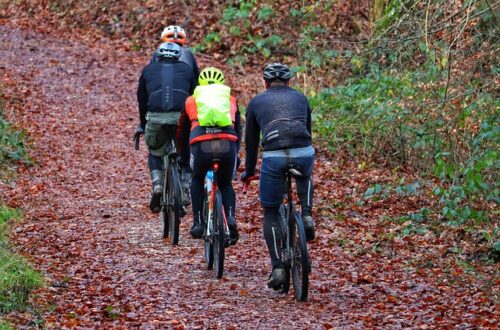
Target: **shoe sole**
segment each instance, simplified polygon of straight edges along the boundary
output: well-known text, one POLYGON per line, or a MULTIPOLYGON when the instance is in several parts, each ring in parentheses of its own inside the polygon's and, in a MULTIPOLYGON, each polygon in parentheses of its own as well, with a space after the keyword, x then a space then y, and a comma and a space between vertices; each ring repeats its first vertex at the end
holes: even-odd
POLYGON ((284 283, 280 283, 273 285, 269 283, 268 282, 267 287, 276 291, 281 292, 283 293, 284 291, 285 281, 282 282, 284 283))
POLYGON ((161 209, 161 204, 160 206, 161 198, 161 193, 157 194, 154 194, 151 199, 150 204, 150 210, 154 213, 159 213, 161 209))
POLYGON ((196 239, 200 239, 203 238, 203 231, 201 234, 197 235, 194 235, 190 230, 190 236, 191 234, 192 238, 196 239))
POLYGON ((286 282, 286 278, 282 278, 281 280, 277 281, 275 282, 277 283, 268 282, 267 284, 268 288, 270 288, 276 291, 284 290, 284 287, 286 282))

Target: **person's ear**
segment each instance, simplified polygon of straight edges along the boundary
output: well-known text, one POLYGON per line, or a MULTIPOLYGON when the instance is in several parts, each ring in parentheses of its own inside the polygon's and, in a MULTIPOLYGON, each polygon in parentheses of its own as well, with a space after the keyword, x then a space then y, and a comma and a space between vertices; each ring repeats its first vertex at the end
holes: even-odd
POLYGON ((265 89, 268 89, 269 88, 269 84, 265 81, 266 80, 262 78, 262 82, 265 89))

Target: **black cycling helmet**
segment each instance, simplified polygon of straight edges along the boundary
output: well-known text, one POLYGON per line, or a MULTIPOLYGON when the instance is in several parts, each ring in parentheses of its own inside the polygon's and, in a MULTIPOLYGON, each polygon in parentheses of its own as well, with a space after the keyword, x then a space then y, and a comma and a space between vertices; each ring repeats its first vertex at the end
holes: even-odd
POLYGON ((285 65, 281 63, 271 63, 273 64, 268 64, 264 69, 263 73, 263 77, 265 81, 269 82, 273 81, 278 80, 286 82, 287 81, 292 77, 292 73, 290 69, 285 65))
POLYGON ((156 52, 158 58, 169 58, 178 59, 180 56, 181 48, 182 47, 177 44, 172 42, 165 42, 161 44, 160 45, 156 52))

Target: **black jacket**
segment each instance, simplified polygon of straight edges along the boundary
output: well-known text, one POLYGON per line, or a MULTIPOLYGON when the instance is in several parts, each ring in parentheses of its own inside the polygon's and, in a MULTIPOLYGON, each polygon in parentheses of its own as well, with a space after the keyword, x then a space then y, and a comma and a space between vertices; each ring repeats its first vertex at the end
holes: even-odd
POLYGON ((245 132, 246 154, 246 171, 249 175, 254 173, 257 160, 257 155, 260 137, 260 133, 262 130, 262 146, 264 151, 287 149, 304 147, 312 145, 311 128, 311 109, 307 98, 301 93, 287 86, 274 86, 259 94, 252 99, 248 105, 246 112, 246 127, 245 132))
POLYGON ((185 102, 187 97, 192 94, 197 84, 197 80, 190 66, 183 62, 172 59, 167 59, 152 63, 145 66, 140 77, 137 92, 137 96, 139 107, 141 126, 145 127, 146 121, 146 114, 148 111, 155 112, 161 112, 180 111, 184 110, 185 102))
MULTIPOLYGON (((196 60, 189 48, 183 47, 181 45, 181 55, 179 59, 179 61, 183 62, 187 64, 192 68, 193 72, 195 75, 196 79, 198 79, 200 71, 196 60)), ((158 62, 158 60, 156 52, 154 52, 150 61, 150 63, 158 62)))

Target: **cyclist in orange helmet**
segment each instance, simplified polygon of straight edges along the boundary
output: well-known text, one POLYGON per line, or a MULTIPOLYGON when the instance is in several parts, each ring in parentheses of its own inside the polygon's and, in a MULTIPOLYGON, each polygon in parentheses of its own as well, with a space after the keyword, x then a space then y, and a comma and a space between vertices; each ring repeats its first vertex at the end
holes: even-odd
MULTIPOLYGON (((137 97, 140 123, 136 131, 135 139, 138 139, 141 134, 145 134, 145 141, 149 150, 148 161, 152 182, 152 190, 150 204, 151 212, 158 213, 161 208, 160 202, 162 193, 162 171, 163 167, 162 156, 170 152, 170 138, 175 138, 177 124, 181 113, 184 109, 187 97, 192 94, 197 84, 197 80, 188 64, 179 60, 181 53, 181 48, 177 43, 166 42, 161 44, 157 51, 158 61, 150 63, 143 68, 137 90, 137 97)), ((190 173, 189 164, 189 158, 179 160, 183 173, 190 173)), ((190 200, 186 200, 182 202, 186 207, 190 200)))
MULTIPOLYGON (((200 73, 198 65, 195 57, 192 53, 188 47, 186 47, 187 41, 187 35, 185 31, 182 27, 175 25, 169 25, 163 29, 160 35, 161 42, 163 43, 167 42, 174 43, 180 46, 180 55, 178 60, 187 64, 191 68, 195 78, 196 83, 198 82, 198 78, 200 73)), ((183 167, 182 171, 181 178, 183 189, 186 195, 189 196, 190 192, 189 190, 191 169, 188 167, 183 167)), ((155 52, 152 57, 150 63, 158 62, 159 58, 157 52, 155 52)))

